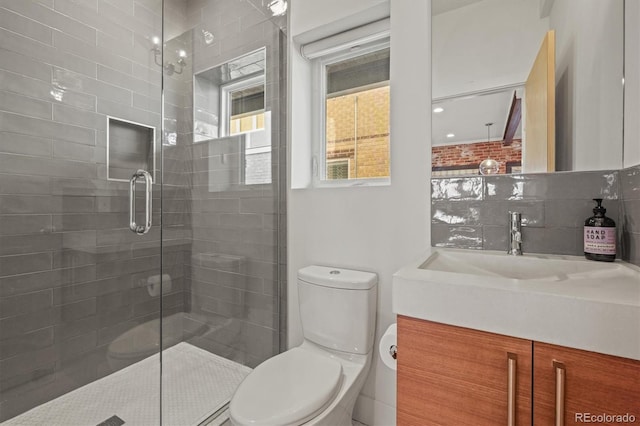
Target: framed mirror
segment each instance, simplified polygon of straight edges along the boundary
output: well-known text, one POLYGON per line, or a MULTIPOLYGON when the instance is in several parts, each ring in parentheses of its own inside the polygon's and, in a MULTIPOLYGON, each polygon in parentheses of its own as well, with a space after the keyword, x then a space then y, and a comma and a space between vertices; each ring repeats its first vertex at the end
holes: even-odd
POLYGON ((498 162, 497 173, 521 173, 618 169, 623 166, 623 142, 624 0, 432 0, 432 102, 433 106, 432 167, 434 177, 441 176, 479 174, 479 164, 488 159, 498 162))

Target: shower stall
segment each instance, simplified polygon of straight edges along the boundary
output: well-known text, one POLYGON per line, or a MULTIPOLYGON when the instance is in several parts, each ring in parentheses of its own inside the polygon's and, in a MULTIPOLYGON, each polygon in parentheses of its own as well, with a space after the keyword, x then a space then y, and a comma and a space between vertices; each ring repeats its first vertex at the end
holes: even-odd
POLYGON ((287 0, 0 0, 0 425, 216 425, 224 423, 226 406, 237 385, 255 365, 284 350, 286 327, 286 44, 287 0))

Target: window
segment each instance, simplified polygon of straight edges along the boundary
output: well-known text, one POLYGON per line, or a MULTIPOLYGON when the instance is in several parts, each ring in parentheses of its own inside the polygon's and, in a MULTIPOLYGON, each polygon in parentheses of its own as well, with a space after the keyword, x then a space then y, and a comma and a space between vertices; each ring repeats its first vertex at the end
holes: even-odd
POLYGON ((225 137, 264 129, 265 94, 264 75, 246 79, 226 85, 222 87, 222 133, 225 137))
POLYGON ((264 47, 209 69, 194 74, 194 96, 193 125, 194 143, 207 143, 209 150, 209 188, 211 192, 227 190, 232 185, 247 185, 270 184, 272 180, 272 164, 271 127, 269 105, 266 99, 266 52, 264 47))
POLYGON ((322 98, 318 100, 322 124, 318 127, 321 133, 319 147, 320 174, 319 179, 325 181, 347 181, 357 179, 388 179, 390 175, 390 155, 389 132, 390 110, 389 65, 389 50, 388 43, 378 43, 374 45, 331 56, 319 61, 319 74, 322 98))
POLYGON ((247 185, 271 183, 271 143, 265 128, 265 81, 264 74, 239 81, 222 87, 222 116, 223 120, 222 131, 227 136, 243 135, 244 143, 244 172, 243 183, 247 185))

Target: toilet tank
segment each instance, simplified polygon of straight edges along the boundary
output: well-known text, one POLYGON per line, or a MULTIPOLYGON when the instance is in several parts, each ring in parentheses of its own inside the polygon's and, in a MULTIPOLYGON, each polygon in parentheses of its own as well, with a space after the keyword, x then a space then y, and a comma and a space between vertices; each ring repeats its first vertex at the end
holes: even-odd
POLYGON ((298 270, 298 298, 304 338, 315 343, 328 348, 349 353, 366 354, 372 349, 374 341, 377 294, 377 275, 374 273, 313 265, 298 270))

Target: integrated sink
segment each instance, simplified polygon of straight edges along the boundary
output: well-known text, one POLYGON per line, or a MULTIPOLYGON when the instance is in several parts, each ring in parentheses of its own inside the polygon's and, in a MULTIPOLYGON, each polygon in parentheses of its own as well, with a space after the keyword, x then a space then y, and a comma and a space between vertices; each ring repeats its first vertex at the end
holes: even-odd
POLYGON ((396 314, 442 323, 640 360, 640 268, 623 262, 596 262, 577 256, 526 254, 516 257, 502 252, 436 248, 432 248, 422 256, 394 273, 392 289, 392 307, 396 314))
POLYGON ((451 249, 435 251, 419 267, 420 269, 444 272, 456 274, 467 274, 521 280, 563 281, 571 279, 583 279, 594 274, 601 277, 606 275, 615 276, 621 274, 629 274, 629 269, 616 263, 595 263, 581 258, 545 255, 533 255, 513 256, 502 252, 484 251, 458 250, 451 249))

